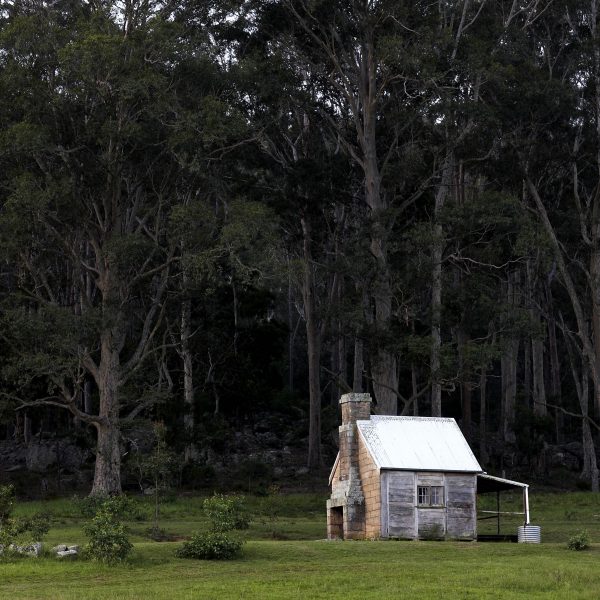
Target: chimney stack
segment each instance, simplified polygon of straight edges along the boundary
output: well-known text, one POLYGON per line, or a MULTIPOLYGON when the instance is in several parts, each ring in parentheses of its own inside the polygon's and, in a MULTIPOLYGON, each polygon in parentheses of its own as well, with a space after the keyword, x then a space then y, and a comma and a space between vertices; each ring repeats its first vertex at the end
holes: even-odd
POLYGON ((358 434, 356 420, 370 420, 371 396, 367 393, 350 393, 341 396, 340 403, 342 415, 342 423, 339 428, 339 478, 332 482, 332 496, 328 503, 328 537, 342 537, 348 539, 364 537, 365 520, 364 497, 360 475, 359 462, 358 434))
POLYGON ((342 425, 354 424, 358 420, 369 420, 370 416, 371 398, 369 393, 349 393, 341 396, 339 403, 340 403, 342 414, 342 425))

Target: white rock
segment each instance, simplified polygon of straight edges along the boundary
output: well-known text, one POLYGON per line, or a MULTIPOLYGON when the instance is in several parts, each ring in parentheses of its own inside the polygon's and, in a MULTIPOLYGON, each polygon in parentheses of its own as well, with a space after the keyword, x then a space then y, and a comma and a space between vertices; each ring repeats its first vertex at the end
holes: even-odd
POLYGON ((41 553, 42 549, 42 542, 36 542, 26 546, 19 546, 14 544, 10 544, 9 549, 14 552, 21 554, 25 554, 34 557, 39 557, 41 553))
POLYGON ((42 543, 40 542, 36 542, 28 546, 24 547, 22 551, 30 556, 39 557, 42 551, 42 543))
POLYGON ((52 552, 56 553, 61 551, 65 551, 69 549, 69 547, 65 544, 60 544, 52 548, 52 552))
POLYGON ((69 558, 69 557, 73 558, 77 556, 79 551, 75 550, 69 550, 71 549, 63 551, 58 551, 57 553, 57 557, 62 558, 69 558))

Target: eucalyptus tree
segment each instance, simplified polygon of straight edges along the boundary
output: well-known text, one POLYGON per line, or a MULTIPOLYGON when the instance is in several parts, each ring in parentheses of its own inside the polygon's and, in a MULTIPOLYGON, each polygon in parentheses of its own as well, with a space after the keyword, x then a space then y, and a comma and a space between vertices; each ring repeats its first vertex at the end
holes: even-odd
POLYGON ((397 307, 392 289, 390 258, 390 236, 395 225, 427 188, 429 178, 414 181, 406 154, 421 152, 419 133, 422 121, 420 110, 430 97, 424 82, 432 74, 428 71, 435 63, 428 33, 438 12, 424 3, 372 2, 365 0, 353 2, 310 2, 285 0, 283 4, 291 16, 296 29, 297 46, 302 52, 305 60, 321 73, 323 113, 343 149, 357 165, 362 177, 361 195, 368 211, 370 248, 372 267, 367 294, 374 327, 379 331, 370 350, 371 372, 378 413, 393 414, 397 413, 398 361, 397 350, 390 342, 388 334, 396 316, 397 307))
POLYGON ((176 201, 177 169, 169 144, 170 125, 176 117, 175 66, 182 47, 179 32, 164 3, 130 2, 70 3, 68 11, 42 3, 16 3, 2 20, 1 84, 4 101, 9 97, 12 108, 2 139, 2 250, 19 271, 18 293, 12 294, 5 321, 8 341, 15 357, 10 373, 23 390, 34 382, 45 381, 48 391, 44 397, 19 397, 23 406, 50 405, 64 408, 97 430, 96 466, 92 494, 120 493, 120 427, 128 412, 138 415, 153 395, 123 397, 123 391, 155 351, 157 334, 165 311, 166 291, 177 253, 165 234, 169 212, 176 201), (94 379, 98 396, 97 414, 87 414, 77 402, 86 373, 94 379))
MULTIPOLYGON (((293 28, 289 15, 276 3, 260 7, 256 14, 255 28, 245 45, 240 62, 240 85, 244 92, 246 110, 255 132, 262 162, 254 167, 262 173, 263 181, 258 183, 257 190, 263 190, 263 200, 278 215, 286 257, 280 261, 287 271, 290 291, 289 303, 298 295, 298 304, 305 326, 309 405, 308 466, 316 469, 322 465, 321 445, 322 366, 326 336, 331 322, 332 308, 337 302, 341 286, 341 276, 333 264, 336 245, 343 222, 343 205, 348 196, 347 185, 348 162, 330 133, 319 108, 321 104, 322 73, 309 62, 295 44, 293 28)), ((292 319, 288 318, 291 337, 293 333, 292 319)), ((290 365, 293 358, 292 347, 289 354, 290 365)))

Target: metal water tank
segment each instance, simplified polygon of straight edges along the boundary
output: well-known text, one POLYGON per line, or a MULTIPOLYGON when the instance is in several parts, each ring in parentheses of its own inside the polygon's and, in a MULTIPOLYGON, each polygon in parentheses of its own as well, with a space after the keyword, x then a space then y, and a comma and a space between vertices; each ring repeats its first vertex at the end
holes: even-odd
POLYGON ((518 543, 541 543, 541 527, 533 525, 518 526, 518 543))

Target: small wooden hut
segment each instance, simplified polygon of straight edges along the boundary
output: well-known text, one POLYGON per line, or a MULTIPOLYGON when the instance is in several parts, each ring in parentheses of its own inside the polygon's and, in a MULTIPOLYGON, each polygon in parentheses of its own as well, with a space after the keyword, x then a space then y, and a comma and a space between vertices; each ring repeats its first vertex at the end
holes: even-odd
POLYGON ((518 488, 523 490, 525 524, 529 524, 528 485, 485 474, 453 418, 438 418, 390 416, 370 416, 371 400, 369 394, 352 393, 341 396, 342 424, 339 429, 339 452, 330 475, 331 496, 327 503, 328 538, 357 539, 370 538, 437 539, 473 540, 477 538, 477 493, 518 488))

